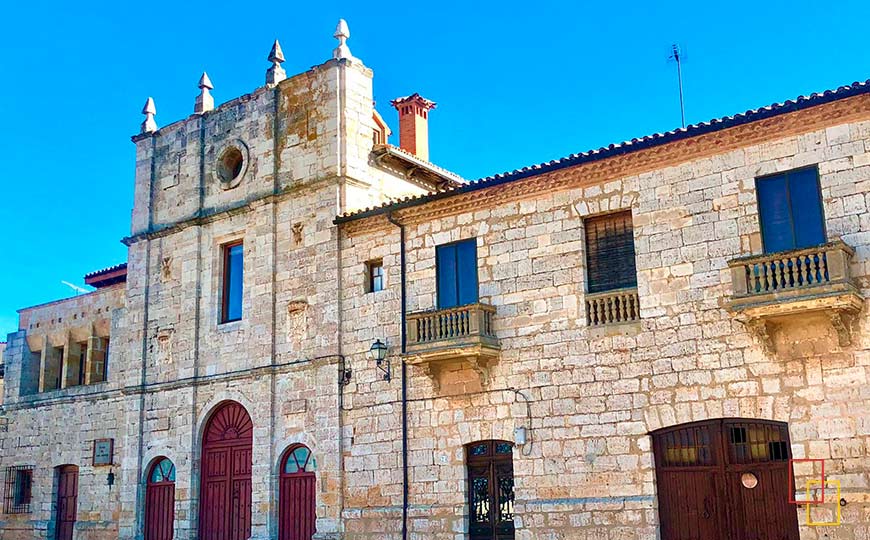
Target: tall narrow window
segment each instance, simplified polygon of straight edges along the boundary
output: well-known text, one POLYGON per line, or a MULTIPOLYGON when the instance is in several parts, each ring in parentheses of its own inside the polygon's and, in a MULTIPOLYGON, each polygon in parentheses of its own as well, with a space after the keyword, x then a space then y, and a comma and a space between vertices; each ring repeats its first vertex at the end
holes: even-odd
POLYGON ((221 317, 222 322, 228 322, 240 320, 242 316, 243 265, 243 244, 239 242, 223 246, 224 255, 222 308, 221 317))
POLYGON ((824 243, 826 238, 823 210, 817 167, 811 167, 755 179, 764 252, 773 253, 814 246, 824 243))
POLYGON ((588 292, 593 293, 625 288, 633 288, 637 286, 634 240, 631 211, 625 211, 585 219, 586 239, 588 292))
POLYGON ((366 292, 377 292, 384 289, 384 274, 383 263, 381 259, 373 260, 366 263, 366 269, 367 279, 366 292))
POLYGON ((478 301, 478 285, 476 239, 471 239, 436 247, 436 262, 438 307, 442 309, 475 303, 478 301))

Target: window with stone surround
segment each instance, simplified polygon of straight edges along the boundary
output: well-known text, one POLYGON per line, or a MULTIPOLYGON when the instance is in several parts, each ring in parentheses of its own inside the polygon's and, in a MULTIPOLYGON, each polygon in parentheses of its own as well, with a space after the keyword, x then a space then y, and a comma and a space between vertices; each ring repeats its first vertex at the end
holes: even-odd
POLYGON ((236 321, 242 319, 243 264, 243 242, 234 242, 223 246, 223 264, 221 310, 221 323, 236 321))
POLYGON ((29 513, 32 495, 32 480, 33 466, 12 466, 6 468, 4 492, 4 513, 8 514, 29 513))
POLYGON ((818 170, 815 166, 769 176, 756 178, 756 187, 759 216, 764 253, 775 253, 815 246, 825 243, 826 239, 824 217, 819 180, 818 170))
POLYGON ((634 241, 631 210, 587 218, 585 221, 587 280, 588 293, 595 293, 627 288, 636 288, 637 284, 634 241))
POLYGON ((443 309, 477 303, 478 299, 478 284, 476 239, 472 239, 436 246, 436 263, 438 308, 443 309))
POLYGON ((382 291, 385 286, 383 263, 382 259, 377 259, 366 262, 366 292, 368 293, 382 291))

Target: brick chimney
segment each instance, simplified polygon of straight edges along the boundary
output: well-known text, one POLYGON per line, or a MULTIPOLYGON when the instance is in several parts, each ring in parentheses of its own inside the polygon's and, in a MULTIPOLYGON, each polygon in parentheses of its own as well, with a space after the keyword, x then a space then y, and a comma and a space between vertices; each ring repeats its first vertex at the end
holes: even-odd
POLYGON ((429 161, 428 134, 428 112, 436 107, 436 103, 421 97, 417 92, 409 96, 396 99, 390 102, 397 110, 399 114, 399 126, 400 148, 415 155, 424 161, 429 161))

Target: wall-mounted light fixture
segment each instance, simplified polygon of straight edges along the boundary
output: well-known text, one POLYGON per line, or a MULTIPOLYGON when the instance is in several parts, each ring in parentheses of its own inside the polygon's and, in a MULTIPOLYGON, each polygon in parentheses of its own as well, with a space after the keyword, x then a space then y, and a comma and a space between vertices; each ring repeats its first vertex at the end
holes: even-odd
POLYGON ((339 386, 346 386, 349 384, 352 377, 352 370, 347 364, 347 362, 344 356, 339 356, 339 386))
POLYGON ((107 485, 111 491, 115 481, 115 476, 112 469, 111 468, 107 476, 107 485))
POLYGON ((521 446, 526 444, 526 428, 523 426, 519 426, 514 429, 514 441, 517 446, 521 446))
POLYGON ((388 346, 379 339, 377 339, 371 346, 368 352, 369 359, 376 361, 376 366, 383 374, 383 380, 387 381, 391 381, 391 366, 389 360, 387 360, 388 350, 388 346))

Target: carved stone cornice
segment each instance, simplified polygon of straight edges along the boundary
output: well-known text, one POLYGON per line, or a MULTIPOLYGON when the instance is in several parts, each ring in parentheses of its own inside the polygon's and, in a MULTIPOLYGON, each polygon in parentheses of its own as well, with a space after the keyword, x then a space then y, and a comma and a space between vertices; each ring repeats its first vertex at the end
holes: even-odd
POLYGON ((836 125, 870 119, 870 94, 862 94, 827 103, 665 143, 655 146, 637 149, 626 146, 625 153, 586 162, 553 171, 516 179, 508 178, 500 182, 494 179, 482 180, 479 188, 471 186, 421 197, 415 200, 404 201, 375 210, 357 218, 350 216, 340 221, 346 231, 370 230, 372 222, 389 212, 401 223, 413 224, 499 204, 503 204, 567 189, 582 188, 661 169, 747 147, 811 132, 836 125), (352 226, 361 221, 367 225, 352 226))

